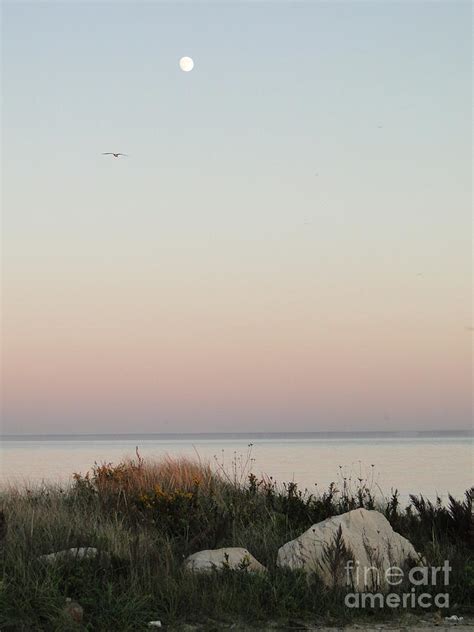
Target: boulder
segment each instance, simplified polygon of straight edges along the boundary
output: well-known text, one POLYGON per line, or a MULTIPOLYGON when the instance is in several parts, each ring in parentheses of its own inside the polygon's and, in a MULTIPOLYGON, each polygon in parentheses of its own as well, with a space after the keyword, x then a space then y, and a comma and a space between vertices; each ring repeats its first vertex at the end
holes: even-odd
POLYGON ((48 554, 41 555, 38 559, 48 563, 54 563, 60 561, 89 559, 96 558, 99 554, 98 549, 91 547, 80 547, 78 548, 72 548, 48 554))
POLYGON ((222 570, 226 569, 235 570, 246 570, 252 572, 263 572, 267 569, 261 564, 251 555, 247 549, 238 547, 229 547, 212 550, 206 550, 200 551, 189 556, 185 561, 185 566, 190 570, 197 572, 209 572, 213 570, 222 570))
MULTIPOLYGON (((327 586, 349 586, 358 591, 382 588, 387 585, 386 571, 392 567, 403 568, 409 560, 417 561, 421 558, 410 542, 394 531, 385 516, 377 511, 360 508, 328 519, 314 525, 296 539, 285 544, 279 549, 277 557, 277 566, 317 573, 327 586)), ((388 575, 389 579, 393 580, 393 575, 388 575)))

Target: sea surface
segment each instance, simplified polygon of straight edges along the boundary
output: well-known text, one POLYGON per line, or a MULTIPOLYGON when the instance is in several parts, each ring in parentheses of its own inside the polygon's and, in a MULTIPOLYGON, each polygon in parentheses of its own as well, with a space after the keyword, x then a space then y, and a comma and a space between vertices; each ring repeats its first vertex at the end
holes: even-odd
POLYGON ((0 487, 5 488, 10 484, 34 486, 43 482, 67 483, 75 472, 85 473, 96 463, 110 462, 117 463, 123 458, 134 456, 137 446, 141 456, 147 459, 159 459, 167 456, 185 456, 210 462, 212 466, 233 479, 244 480, 251 469, 257 476, 270 476, 279 483, 294 481, 303 489, 323 492, 332 481, 341 486, 345 477, 347 484, 356 486, 361 478, 378 496, 388 496, 393 488, 398 490, 403 501, 411 494, 422 494, 433 499, 438 495, 445 500, 448 493, 460 498, 474 483, 473 433, 469 431, 454 432, 372 433, 311 433, 187 434, 2 436, 1 440, 0 463, 0 487))

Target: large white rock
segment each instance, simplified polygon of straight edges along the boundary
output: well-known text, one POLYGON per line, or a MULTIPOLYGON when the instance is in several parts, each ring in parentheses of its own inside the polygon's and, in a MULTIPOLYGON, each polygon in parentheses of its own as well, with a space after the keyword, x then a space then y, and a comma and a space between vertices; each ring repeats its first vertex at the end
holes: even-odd
POLYGON ((247 549, 238 547, 229 547, 212 550, 206 550, 200 551, 189 556, 185 561, 185 566, 190 570, 198 572, 209 572, 213 570, 223 570, 226 568, 233 570, 245 570, 253 572, 263 572, 267 569, 261 564, 251 555, 247 549))
MULTIPOLYGON (((421 558, 410 542, 394 531, 385 516, 376 510, 356 509, 344 514, 330 518, 314 525, 296 539, 285 544, 278 551, 277 566, 293 569, 302 569, 308 572, 316 572, 327 586, 341 585, 352 586, 355 590, 374 589, 387 586, 386 573, 389 568, 403 567, 409 559, 417 561, 421 558), (335 551, 335 542, 338 536, 346 551, 339 547, 339 556, 335 551), (348 560, 353 560, 353 571, 347 564, 348 560)), ((389 580, 394 581, 394 575, 388 575, 389 580)))
POLYGON ((98 556, 99 552, 96 548, 90 547, 80 547, 78 548, 72 548, 40 556, 38 559, 48 563, 52 563, 65 560, 88 559, 94 558, 98 556))

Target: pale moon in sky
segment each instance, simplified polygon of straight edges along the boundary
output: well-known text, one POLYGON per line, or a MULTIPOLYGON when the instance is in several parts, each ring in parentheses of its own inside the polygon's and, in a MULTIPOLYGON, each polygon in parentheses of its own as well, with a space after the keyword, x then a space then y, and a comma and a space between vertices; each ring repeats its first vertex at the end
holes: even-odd
POLYGON ((179 65, 182 71, 186 72, 190 72, 193 68, 194 67, 194 63, 193 59, 187 56, 180 58, 179 65))

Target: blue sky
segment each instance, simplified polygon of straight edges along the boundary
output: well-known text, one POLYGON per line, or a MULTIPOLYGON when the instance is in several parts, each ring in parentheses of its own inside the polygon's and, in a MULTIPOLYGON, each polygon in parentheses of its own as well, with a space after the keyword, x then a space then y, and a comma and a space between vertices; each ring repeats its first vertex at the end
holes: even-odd
POLYGON ((66 430, 79 419, 91 427, 127 429, 131 416, 144 432, 171 423, 181 430, 251 429, 281 430, 291 423, 304 430, 383 427, 387 414, 398 427, 467 427, 470 423, 470 198, 471 10, 468 2, 206 3, 48 3, 4 2, 3 7, 3 193, 5 321, 5 427, 31 431, 66 430), (184 54, 195 58, 195 70, 182 74, 177 63, 184 54), (118 161, 101 156, 102 151, 123 151, 131 157, 118 161))

